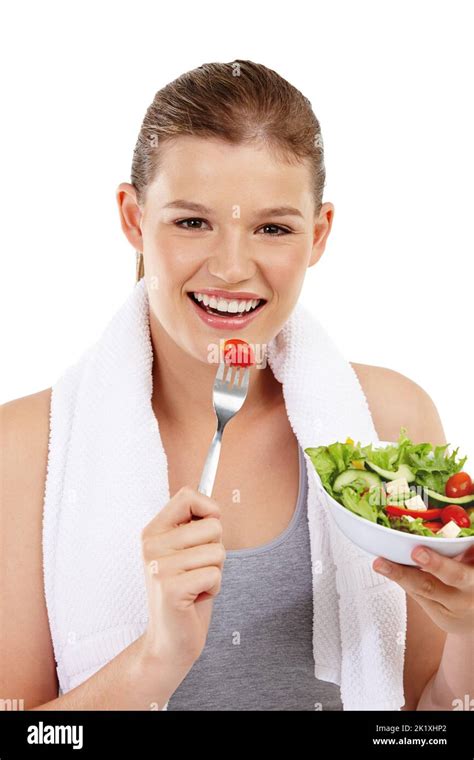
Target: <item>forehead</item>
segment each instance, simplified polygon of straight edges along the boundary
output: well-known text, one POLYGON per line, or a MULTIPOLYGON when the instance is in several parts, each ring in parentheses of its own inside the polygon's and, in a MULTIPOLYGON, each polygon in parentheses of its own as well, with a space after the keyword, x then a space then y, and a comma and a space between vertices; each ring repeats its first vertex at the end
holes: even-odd
POLYGON ((160 203, 168 202, 172 196, 189 198, 191 192, 202 198, 203 194, 218 196, 222 193, 233 198, 233 203, 239 203, 239 197, 257 197, 261 203, 263 193, 266 206, 274 201, 276 206, 285 203, 300 204, 300 208, 311 203, 310 172, 307 162, 288 162, 270 146, 257 142, 235 145, 219 139, 188 136, 180 136, 162 144, 160 151, 160 167, 155 178, 148 188, 148 197, 160 203))

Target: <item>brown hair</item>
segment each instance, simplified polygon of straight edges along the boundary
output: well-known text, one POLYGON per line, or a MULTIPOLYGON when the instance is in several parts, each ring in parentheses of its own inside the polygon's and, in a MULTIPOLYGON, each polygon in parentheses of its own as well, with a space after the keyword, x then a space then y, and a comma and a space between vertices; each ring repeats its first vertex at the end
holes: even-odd
MULTIPOLYGON (((248 60, 236 60, 228 63, 207 63, 183 74, 157 92, 145 115, 134 151, 130 179, 136 189, 139 206, 144 203, 148 186, 156 176, 160 166, 159 146, 181 135, 220 138, 234 144, 242 144, 258 140, 270 147, 282 159, 292 164, 307 159, 310 165, 315 206, 315 215, 319 214, 325 182, 324 151, 319 122, 314 113, 310 102, 302 93, 273 70, 248 60)), ((143 256, 137 251, 136 282, 144 275, 143 256)))

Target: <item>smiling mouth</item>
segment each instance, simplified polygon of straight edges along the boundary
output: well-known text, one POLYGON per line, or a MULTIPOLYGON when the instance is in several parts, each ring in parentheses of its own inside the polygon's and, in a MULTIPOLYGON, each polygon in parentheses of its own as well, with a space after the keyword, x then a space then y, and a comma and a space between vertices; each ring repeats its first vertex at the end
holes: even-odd
MULTIPOLYGON (((260 299, 258 304, 254 307, 249 309, 249 310, 233 312, 219 310, 219 309, 204 305, 204 303, 196 298, 192 292, 188 292, 186 295, 204 311, 210 314, 226 318, 234 318, 236 319, 244 317, 254 313, 261 309, 267 302, 265 299, 260 299)), ((235 299, 240 302, 244 299, 235 299)))

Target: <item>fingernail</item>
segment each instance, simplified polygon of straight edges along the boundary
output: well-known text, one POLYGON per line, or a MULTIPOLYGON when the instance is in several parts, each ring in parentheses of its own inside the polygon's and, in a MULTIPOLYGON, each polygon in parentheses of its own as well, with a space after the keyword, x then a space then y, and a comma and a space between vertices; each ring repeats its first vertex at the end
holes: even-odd
POLYGON ((389 575, 392 571, 392 566, 386 562, 384 561, 379 561, 374 565, 374 569, 378 572, 385 575, 389 575))
POLYGON ((415 560, 421 564, 426 564, 430 561, 430 556, 426 550, 422 549, 415 552, 415 560))

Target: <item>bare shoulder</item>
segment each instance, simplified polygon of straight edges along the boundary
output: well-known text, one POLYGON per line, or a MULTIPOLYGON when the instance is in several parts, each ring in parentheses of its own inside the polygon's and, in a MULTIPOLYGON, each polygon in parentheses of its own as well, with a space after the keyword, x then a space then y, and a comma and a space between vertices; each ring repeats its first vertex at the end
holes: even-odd
POLYGON ((0 628, 0 694, 25 699, 25 709, 57 697, 55 667, 44 595, 42 549, 42 531, 43 503, 47 469, 51 387, 0 405, 0 447, 2 451, 1 463, 0 516, 2 527, 2 551, 0 557, 0 616, 4 622, 0 628))
POLYGON ((11 432, 20 428, 23 433, 26 427, 34 434, 44 438, 45 433, 48 438, 49 426, 49 416, 51 397, 51 388, 48 388, 29 395, 14 399, 0 405, 2 429, 2 433, 11 432))
POLYGON ((2 497, 12 497, 9 489, 21 484, 21 491, 28 490, 28 503, 32 508, 31 496, 42 496, 47 462, 49 434, 49 422, 51 395, 51 387, 35 393, 9 401, 0 406, 0 431, 2 454, 2 464, 5 470, 2 482, 2 497))
POLYGON ((413 380, 394 369, 351 362, 366 397, 378 435, 381 440, 398 440, 401 425, 407 428, 407 433, 414 442, 428 441, 439 446, 446 442, 442 423, 437 409, 433 400, 426 390, 413 380))
POLYGON ((12 495, 10 489, 20 486, 22 491, 28 490, 27 506, 34 508, 32 497, 42 497, 47 462, 49 435, 49 422, 51 395, 51 387, 38 392, 6 402, 0 406, 0 437, 2 453, 2 465, 5 469, 2 484, 3 497, 12 495))

